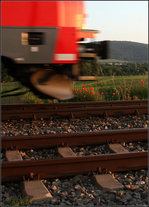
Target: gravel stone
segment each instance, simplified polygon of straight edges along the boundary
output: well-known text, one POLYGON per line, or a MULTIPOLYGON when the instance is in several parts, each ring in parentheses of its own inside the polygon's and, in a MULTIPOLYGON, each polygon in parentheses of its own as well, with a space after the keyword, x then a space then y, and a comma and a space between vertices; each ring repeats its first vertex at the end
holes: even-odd
POLYGON ((72 133, 86 131, 96 131, 105 130, 118 129, 139 128, 147 128, 149 123, 147 115, 142 115, 138 116, 134 115, 130 115, 124 116, 125 115, 118 117, 110 117, 104 118, 99 116, 95 116, 89 117, 91 116, 82 117, 78 119, 64 118, 60 118, 59 117, 58 122, 56 117, 51 120, 52 119, 45 119, 34 121, 35 120, 26 119, 22 121, 16 121, 14 120, 10 121, 10 120, 2 122, 1 133, 6 136, 28 135, 38 135, 42 134, 44 135, 48 134, 65 133, 72 133))

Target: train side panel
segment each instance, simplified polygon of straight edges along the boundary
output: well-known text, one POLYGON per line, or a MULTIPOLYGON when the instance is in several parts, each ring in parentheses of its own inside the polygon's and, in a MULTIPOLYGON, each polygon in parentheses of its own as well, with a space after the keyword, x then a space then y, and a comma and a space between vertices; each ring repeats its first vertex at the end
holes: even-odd
POLYGON ((80 1, 59 1, 58 8, 58 18, 59 26, 66 27, 75 27, 79 29, 83 29, 85 25, 85 19, 84 21, 85 16, 84 9, 84 2, 80 1))
POLYGON ((61 27, 60 29, 59 27, 58 36, 57 34, 56 44, 53 56, 53 63, 76 63, 78 60, 79 59, 78 48, 77 40, 76 29, 75 27, 61 27))
POLYGON ((77 27, 80 29, 83 21, 83 5, 81 2, 55 1, 35 1, 1 1, 2 27, 2 56, 8 57, 12 59, 17 63, 23 64, 56 63, 76 63, 78 59, 77 38, 76 39, 77 27))
POLYGON ((40 1, 2 1, 1 4, 1 22, 2 26, 16 26, 35 27, 57 27, 58 25, 58 2, 56 1, 44 1, 46 2, 40 1))
POLYGON ((56 42, 56 37, 59 29, 55 28, 37 27, 33 29, 32 27, 3 27, 2 32, 2 56, 11 58, 13 60, 17 63, 24 64, 22 63, 29 64, 52 63, 52 59, 55 46, 56 42), (28 38, 29 35, 29 40, 28 38))

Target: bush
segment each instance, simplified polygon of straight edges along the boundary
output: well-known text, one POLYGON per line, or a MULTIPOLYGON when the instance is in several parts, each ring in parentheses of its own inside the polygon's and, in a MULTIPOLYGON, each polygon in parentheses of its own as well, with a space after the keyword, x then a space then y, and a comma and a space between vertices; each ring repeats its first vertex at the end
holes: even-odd
POLYGON ((2 62, 2 68, 1 77, 1 81, 4 82, 10 82, 14 81, 14 78, 8 74, 8 70, 4 65, 2 62))
POLYGON ((135 87, 131 89, 130 93, 130 97, 133 99, 135 99, 137 97, 139 99, 148 99, 148 91, 147 87, 135 87))

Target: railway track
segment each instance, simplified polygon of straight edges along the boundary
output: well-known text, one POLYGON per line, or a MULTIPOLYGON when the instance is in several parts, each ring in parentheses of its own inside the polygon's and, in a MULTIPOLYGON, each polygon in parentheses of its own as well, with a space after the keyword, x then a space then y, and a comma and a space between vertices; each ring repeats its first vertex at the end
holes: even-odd
MULTIPOLYGON (((69 152, 67 156, 63 158, 50 159, 42 160, 32 160, 10 161, 2 163, 2 181, 8 181, 12 179, 19 179, 25 176, 43 178, 49 178, 65 176, 74 175, 74 174, 92 171, 97 171, 100 169, 105 169, 108 171, 125 171, 137 169, 146 168, 147 166, 147 151, 143 152, 127 152, 112 154, 107 154, 95 156, 89 156, 81 157, 69 155, 72 154, 69 152)), ((67 147, 71 145, 81 145, 105 143, 116 143, 134 141, 138 141, 147 140, 147 129, 134 129, 130 130, 124 130, 106 131, 99 133, 93 133, 83 134, 83 133, 71 135, 66 134, 62 134, 51 136, 41 137, 43 136, 28 137, 30 136, 18 137, 2 137, 2 149, 7 149, 11 148, 24 149, 44 147, 51 146, 62 146, 66 145, 67 147), (37 137, 40 139, 37 141, 37 137)))
POLYGON ((43 104, 30 104, 8 105, 2 105, 2 120, 21 119, 29 118, 33 119, 48 118, 51 116, 68 116, 74 118, 74 117, 78 117, 86 115, 105 115, 107 116, 125 114, 130 114, 137 113, 138 115, 141 114, 147 113, 147 100, 141 101, 135 100, 133 101, 122 101, 100 102, 89 102, 69 103, 65 103, 43 104))
MULTIPOLYGON (((42 196, 43 189, 47 188, 43 185, 44 179, 48 180, 60 178, 61 179, 70 176, 92 174, 98 184, 104 188, 113 189, 119 189, 128 188, 122 185, 110 175, 125 172, 135 172, 135 170, 147 170, 147 158, 148 152, 146 148, 138 150, 132 151, 122 147, 124 143, 138 142, 138 143, 142 142, 142 146, 146 145, 148 129, 146 128, 132 128, 134 129, 114 130, 100 130, 93 132, 61 133, 42 135, 30 135, 2 136, 2 149, 6 156, 7 161, 3 161, 1 166, 2 172, 2 183, 23 181, 24 189, 27 195, 31 196, 30 202, 37 200, 42 196), (39 150, 39 155, 46 147, 51 153, 50 149, 55 148, 57 154, 50 158, 46 158, 46 156, 34 160, 28 157, 27 160, 21 156, 27 152, 21 150, 34 151, 39 150), (77 148, 82 146, 87 147, 91 145, 92 147, 104 144, 105 146, 101 152, 97 146, 97 153, 86 154, 77 153, 77 148), (37 188, 42 189, 35 195, 34 193, 37 188)), ((2 120, 21 119, 29 118, 35 119, 54 117, 58 115, 63 116, 80 117, 83 115, 107 115, 105 116, 124 114, 129 114, 138 113, 136 115, 147 114, 147 101, 119 101, 115 102, 101 103, 97 102, 64 104, 45 104, 37 105, 33 104, 29 105, 2 105, 2 120)), ((52 197, 47 189, 44 193, 45 198, 49 195, 52 197)), ((136 187, 132 185, 132 190, 136 187)), ((87 195, 86 191, 81 191, 87 195)), ((11 122, 16 122, 16 120, 11 122)))
POLYGON ((18 180, 20 177, 27 176, 37 178, 51 178, 67 176, 83 173, 91 171, 99 171, 99 169, 105 169, 108 171, 113 171, 111 172, 119 171, 123 171, 134 170, 138 169, 147 168, 147 152, 130 152, 128 153, 123 153, 109 154, 97 156, 79 157, 72 157, 56 159, 42 160, 18 161, 8 162, 2 163, 2 181, 8 181, 10 178, 14 180, 18 180))

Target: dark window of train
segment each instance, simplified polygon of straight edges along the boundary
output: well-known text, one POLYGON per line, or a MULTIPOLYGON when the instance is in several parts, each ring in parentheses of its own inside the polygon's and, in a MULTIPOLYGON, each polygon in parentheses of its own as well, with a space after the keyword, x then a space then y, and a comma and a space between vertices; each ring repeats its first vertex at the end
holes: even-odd
POLYGON ((38 32, 28 32, 28 39, 29 45, 40 45, 44 44, 44 33, 38 32))

